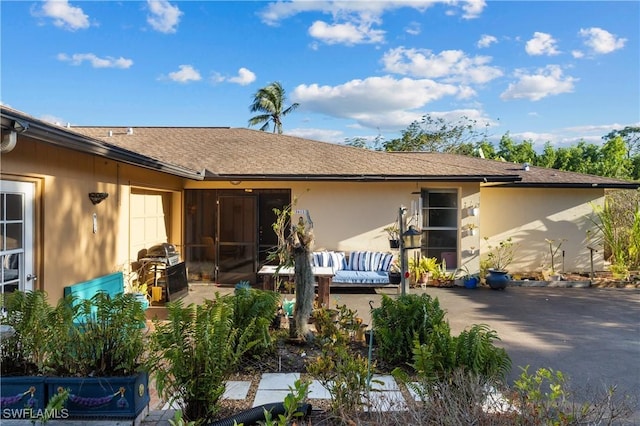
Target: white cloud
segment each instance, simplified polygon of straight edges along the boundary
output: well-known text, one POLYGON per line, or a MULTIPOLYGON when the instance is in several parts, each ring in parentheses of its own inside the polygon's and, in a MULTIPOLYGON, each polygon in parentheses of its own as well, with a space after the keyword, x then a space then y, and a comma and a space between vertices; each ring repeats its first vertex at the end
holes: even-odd
POLYGON ((336 117, 356 120, 362 126, 372 128, 402 128, 415 120, 420 119, 423 113, 415 110, 446 96, 455 96, 460 93, 460 89, 453 85, 438 83, 428 79, 396 79, 390 76, 372 77, 362 80, 353 80, 337 86, 322 86, 315 84, 297 86, 292 93, 292 101, 299 102, 304 110, 336 117))
POLYGON ((498 41, 496 37, 491 35, 483 34, 480 39, 477 43, 477 47, 480 48, 486 48, 495 43, 498 41))
POLYGON ((381 30, 372 29, 369 25, 365 24, 357 25, 353 23, 332 24, 328 24, 322 21, 315 21, 311 26, 308 31, 311 36, 328 44, 342 44, 351 45, 365 43, 378 43, 383 41, 385 32, 381 30))
POLYGON ((577 59, 585 57, 584 56, 584 52, 583 52, 579 50, 572 50, 571 53, 572 56, 577 59))
POLYGON ((201 77, 200 73, 190 65, 179 65, 179 71, 172 72, 168 75, 171 80, 180 83, 187 83, 193 81, 200 81, 201 77))
POLYGON ((528 54, 536 56, 542 55, 546 55, 550 56, 560 54, 556 47, 556 41, 550 34, 539 32, 534 32, 533 38, 527 41, 525 49, 528 54))
POLYGON ((154 30, 164 33, 175 33, 177 25, 179 24, 180 18, 184 13, 176 6, 171 5, 167 0, 147 0, 147 4, 149 8, 150 14, 147 18, 147 21, 154 30))
POLYGON ((133 61, 130 59, 126 59, 122 57, 118 58, 108 57, 101 58, 92 53, 84 53, 74 54, 70 56, 63 53, 57 54, 57 59, 64 62, 68 62, 75 66, 80 65, 84 62, 89 62, 93 68, 113 68, 128 69, 133 65, 133 61))
POLYGON ((261 20, 268 25, 277 25, 281 21, 301 13, 314 12, 324 13, 332 17, 331 23, 318 20, 307 30, 311 36, 330 44, 344 43, 350 45, 361 43, 376 43, 384 41, 385 31, 373 27, 382 24, 382 17, 386 12, 404 8, 411 8, 422 12, 438 3, 443 3, 450 7, 462 9, 464 19, 470 19, 479 16, 486 5, 484 0, 451 1, 447 0, 401 0, 367 1, 309 1, 300 0, 287 2, 278 1, 269 3, 260 13, 261 20))
POLYGON ((508 87, 499 97, 504 100, 521 99, 528 99, 532 101, 537 101, 549 96, 572 92, 574 88, 574 84, 578 79, 568 76, 564 76, 561 68, 556 65, 549 65, 544 68, 537 70, 536 74, 528 74, 523 70, 516 70, 515 75, 519 80, 514 83, 510 83, 508 87))
POLYGON ((419 22, 412 22, 410 23, 405 28, 405 32, 411 35, 415 36, 420 34, 421 32, 421 26, 419 22))
POLYGON ((593 27, 586 29, 581 29, 578 34, 585 39, 584 44, 595 54, 607 54, 623 48, 627 40, 624 38, 619 38, 615 35, 603 29, 595 27, 593 27))
POLYGON ((469 0, 461 5, 464 12, 462 16, 466 19, 473 19, 479 17, 483 10, 486 6, 486 2, 483 0, 469 0))
POLYGON ((421 78, 440 78, 447 82, 457 82, 483 84, 503 75, 503 73, 499 68, 488 65, 493 58, 486 56, 469 57, 461 50, 447 50, 436 54, 426 49, 410 49, 399 47, 388 51, 383 56, 382 61, 386 71, 404 75, 408 75, 421 78))
POLYGON ((248 85, 256 80, 256 75, 251 71, 243 67, 238 70, 238 76, 228 78, 228 82, 236 83, 242 86, 248 85))
POLYGON ((52 18, 55 26, 65 29, 73 31, 80 29, 87 29, 90 25, 89 18, 80 7, 72 6, 69 4, 67 0, 47 0, 43 2, 41 10, 33 12, 36 16, 44 16, 48 18, 52 18))

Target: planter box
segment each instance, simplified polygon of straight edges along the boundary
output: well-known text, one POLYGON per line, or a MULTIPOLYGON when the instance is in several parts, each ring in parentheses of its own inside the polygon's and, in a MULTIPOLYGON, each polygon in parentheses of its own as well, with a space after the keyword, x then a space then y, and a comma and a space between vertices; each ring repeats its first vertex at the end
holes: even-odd
POLYGON ((2 419, 25 419, 25 415, 29 414, 22 409, 31 408, 35 412, 45 408, 47 399, 46 394, 45 377, 39 376, 17 376, 13 377, 9 376, 3 376, 0 380, 0 391, 1 401, 0 408, 2 411, 2 419), (33 394, 29 391, 33 387, 33 394))
POLYGON ((148 387, 148 373, 139 373, 138 375, 123 377, 95 377, 91 378, 63 377, 46 377, 47 392, 49 396, 55 395, 60 387, 70 390, 70 396, 65 406, 68 410, 69 419, 98 419, 102 420, 115 419, 135 419, 148 406, 150 399, 148 387))

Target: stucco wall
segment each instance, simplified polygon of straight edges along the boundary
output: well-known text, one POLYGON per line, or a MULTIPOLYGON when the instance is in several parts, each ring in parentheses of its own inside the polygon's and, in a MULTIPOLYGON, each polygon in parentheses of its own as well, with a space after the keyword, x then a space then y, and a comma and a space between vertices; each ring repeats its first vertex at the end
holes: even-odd
MULTIPOLYGON (((458 190, 460 195, 459 206, 470 205, 479 199, 478 184, 436 184, 430 185, 411 183, 397 183, 329 182, 327 183, 292 183, 293 196, 298 198, 297 209, 309 209, 314 225, 315 248, 346 251, 357 250, 374 250, 389 251, 388 238, 384 228, 394 223, 398 219, 400 205, 407 207, 407 217, 411 216, 413 206, 419 209, 420 190, 424 188, 453 188, 458 190)), ((479 236, 468 236, 463 233, 460 240, 460 252, 459 265, 466 265, 470 271, 477 271, 479 267, 479 258, 471 252, 470 247, 480 247, 479 236)), ((461 225, 473 220, 461 208, 459 218, 461 225)))
MULTIPOLYGON (((555 258, 556 270, 562 270, 562 251, 565 251, 564 272, 588 272, 590 268, 590 252, 587 247, 590 243, 587 239, 587 230, 593 229, 591 203, 601 204, 604 199, 604 189, 561 189, 547 188, 541 189, 485 187, 480 190, 480 228, 482 240, 481 251, 485 251, 488 243, 494 246, 500 241, 511 237, 518 246, 513 264, 508 268, 512 272, 523 272, 542 271, 542 265, 550 268, 549 244, 544 240, 549 239, 557 241, 565 239, 555 258), (488 241, 483 240, 485 236, 490 237, 488 241)), ((602 249, 594 254, 594 266, 596 270, 602 270, 604 266, 602 249)))
MULTIPOLYGON (((129 197, 131 186, 158 188, 172 191, 174 205, 181 205, 182 179, 73 151, 35 142, 22 137, 13 151, 2 155, 2 178, 38 181, 41 195, 36 201, 37 219, 35 231, 38 287, 46 290, 54 300, 62 295, 62 287, 118 270, 132 258, 129 252, 129 197), (110 197, 94 206, 88 198, 88 192, 108 192, 110 197), (93 213, 97 215, 98 231, 93 233, 93 213)), ((179 223, 173 236, 178 239, 181 235, 179 223)), ((181 221, 180 209, 172 220, 181 221)))

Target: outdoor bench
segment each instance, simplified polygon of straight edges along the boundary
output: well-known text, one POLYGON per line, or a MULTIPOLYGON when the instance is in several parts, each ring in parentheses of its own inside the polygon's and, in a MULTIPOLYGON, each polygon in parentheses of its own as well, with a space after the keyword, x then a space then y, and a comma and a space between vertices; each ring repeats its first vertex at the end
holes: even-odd
POLYGON ((390 283, 389 273, 393 259, 393 254, 384 252, 374 251, 351 251, 348 255, 344 252, 336 251, 318 251, 312 253, 312 266, 325 267, 332 267, 334 274, 331 285, 333 287, 395 287, 398 285, 390 283))

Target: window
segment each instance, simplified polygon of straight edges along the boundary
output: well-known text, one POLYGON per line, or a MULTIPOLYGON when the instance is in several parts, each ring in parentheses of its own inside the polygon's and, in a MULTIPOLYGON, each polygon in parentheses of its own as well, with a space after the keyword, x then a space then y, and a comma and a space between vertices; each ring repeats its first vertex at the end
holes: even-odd
POLYGON ((422 254, 428 257, 436 257, 440 263, 444 258, 447 269, 457 269, 458 247, 458 195, 457 190, 441 189, 443 190, 433 190, 422 190, 421 194, 422 202, 422 229, 423 233, 422 254))

